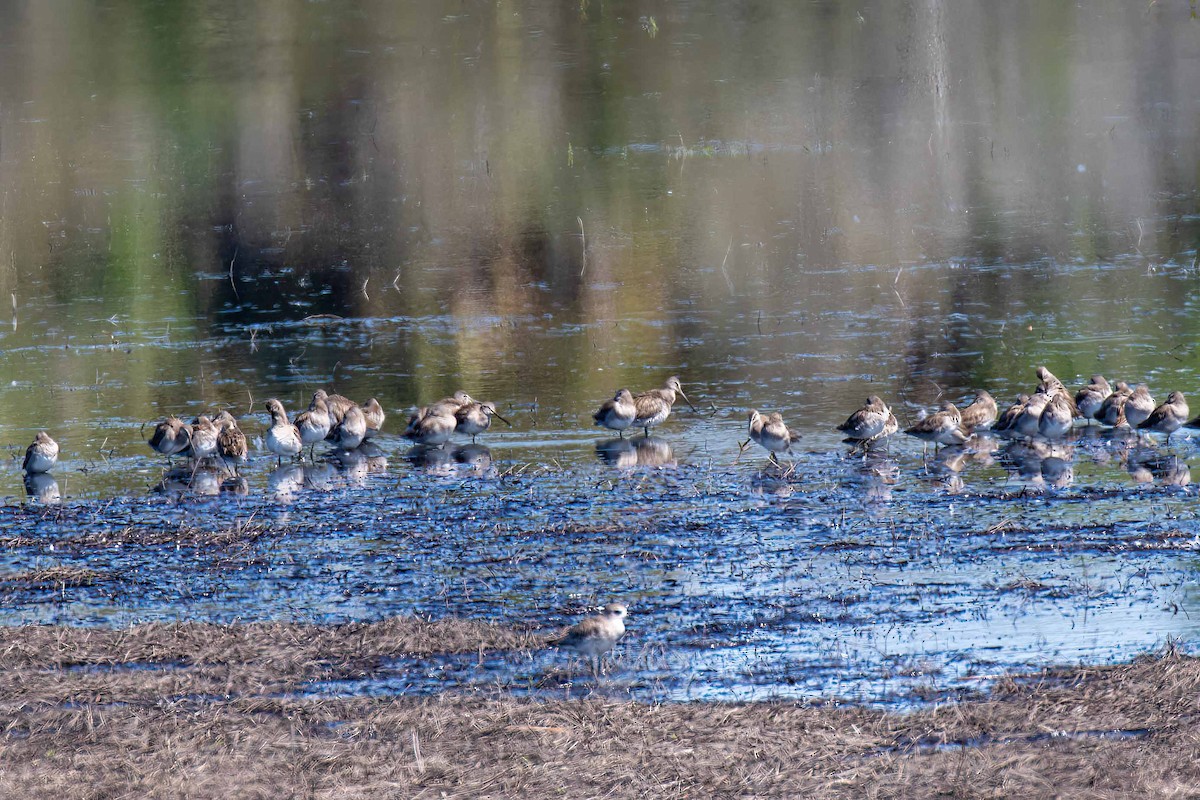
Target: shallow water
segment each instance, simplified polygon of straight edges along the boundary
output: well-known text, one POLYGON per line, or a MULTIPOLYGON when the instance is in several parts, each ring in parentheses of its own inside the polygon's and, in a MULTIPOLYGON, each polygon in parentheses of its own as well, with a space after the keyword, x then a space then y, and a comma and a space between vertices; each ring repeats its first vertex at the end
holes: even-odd
MULTIPOLYGON (((1050 663, 1121 660, 1177 637, 1194 647, 1196 519, 1192 440, 1130 442, 1092 429, 1050 453, 1002 441, 935 458, 901 436, 872 457, 851 456, 832 429, 871 392, 887 397, 905 424, 943 400, 964 401, 984 386, 1005 406, 1044 363, 1073 387, 1095 372, 1148 384, 1156 397, 1200 389, 1196 331, 1200 48, 1190 5, 921 3, 807 4, 774 8, 685 2, 649 9, 621 3, 278 5, 209 4, 183 15, 170 3, 26 5, 0 33, 0 290, 14 309, 0 333, 2 575, 60 563, 90 567, 107 578, 76 588, 1 587, 0 620, 122 624, 141 619, 367 619, 412 612, 558 626, 613 598, 631 605, 630 632, 606 691, 646 698, 834 697, 904 703, 979 688, 993 675, 1050 663), (283 466, 259 451, 238 481, 209 470, 172 475, 145 445, 147 421, 229 405, 260 436, 270 395, 296 410, 320 386, 380 401, 391 417, 374 451, 315 467, 283 466), (464 387, 510 418, 472 448, 414 452, 396 435, 407 409, 464 387), (618 388, 649 389, 677 373, 697 411, 680 407, 650 442, 612 440, 591 426, 590 412, 618 388), (779 410, 803 437, 783 477, 755 449, 740 453, 747 407, 779 410), (41 427, 62 444, 62 462, 27 498, 19 456, 41 427), (243 544, 195 545, 191 532, 250 522, 270 528, 243 544)), ((591 681, 553 653, 399 663, 363 686, 314 687, 313 691, 428 691, 448 686, 554 692, 591 681)))

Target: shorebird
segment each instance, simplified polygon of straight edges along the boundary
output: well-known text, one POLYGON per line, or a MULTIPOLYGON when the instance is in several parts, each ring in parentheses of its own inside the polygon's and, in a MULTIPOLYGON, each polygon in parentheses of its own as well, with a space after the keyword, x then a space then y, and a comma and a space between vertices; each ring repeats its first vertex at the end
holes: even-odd
POLYGON ((157 452, 169 458, 187 449, 191 442, 191 430, 183 420, 173 416, 157 424, 152 438, 148 442, 149 446, 157 452))
POLYGON ((631 426, 636 416, 637 412, 633 397, 629 389, 623 388, 616 393, 612 399, 605 401, 593 415, 595 425, 604 427, 618 432, 623 439, 623 431, 631 426))
POLYGON ((1040 383, 1039 388, 1044 389, 1046 394, 1053 394, 1053 390, 1061 389, 1065 390, 1065 385, 1052 373, 1044 366, 1037 366, 1036 373, 1040 383))
POLYGON ((331 418, 325 394, 322 390, 314 394, 308 410, 302 412, 295 417, 294 424, 298 431, 303 445, 310 445, 310 459, 315 449, 315 444, 325 440, 331 432, 331 418))
POLYGON ((471 436, 473 444, 477 435, 484 432, 490 428, 492 416, 498 418, 507 425, 511 427, 511 423, 497 412, 493 403, 473 401, 465 405, 459 407, 454 414, 456 422, 456 431, 471 436))
POLYGON ((1125 424, 1124 407, 1133 390, 1123 381, 1119 381, 1113 391, 1103 402, 1099 411, 1095 412, 1095 418, 1104 425, 1111 427, 1115 427, 1125 424))
POLYGON ((1043 391, 1043 386, 1036 391, 1023 406, 1020 412, 1012 424, 1011 430, 1016 434, 1027 439, 1032 439, 1040 433, 1040 421, 1042 414, 1054 396, 1050 391, 1043 391))
POLYGON ((190 451, 193 459, 200 460, 216 455, 219 430, 210 417, 201 414, 191 426, 191 438, 190 451))
POLYGON ((927 442, 935 442, 935 448, 940 444, 953 445, 963 444, 968 438, 960 428, 961 414, 958 408, 951 403, 947 402, 942 405, 940 410, 928 416, 914 425, 906 429, 905 433, 927 442))
POLYGON ((44 431, 39 431, 26 451, 22 466, 23 471, 27 474, 35 474, 48 472, 57 462, 59 451, 59 445, 44 431))
POLYGON ((845 434, 848 441, 869 443, 896 432, 898 426, 892 413, 885 403, 877 395, 872 395, 867 398, 866 404, 855 412, 843 423, 835 429, 845 434))
POLYGON ((1156 404, 1145 384, 1139 384, 1129 397, 1125 404, 1124 409, 1125 420, 1131 428, 1139 428, 1141 423, 1147 420, 1156 408, 1156 404))
POLYGON ((244 463, 248 452, 248 444, 245 434, 240 430, 234 417, 227 411, 223 409, 216 419, 216 423, 219 428, 217 443, 217 451, 220 458, 225 462, 233 465, 236 474, 239 466, 244 463))
POLYGON ((265 442, 267 449, 278 456, 278 464, 282 464, 282 457, 294 457, 302 451, 303 443, 298 428, 288 420, 286 412, 282 404, 279 400, 273 398, 266 401, 266 407, 272 419, 272 423, 265 434, 265 442))
POLYGON ((464 390, 457 390, 452 397, 444 398, 429 405, 418 408, 410 417, 403 435, 410 439, 414 438, 418 423, 426 416, 448 415, 453 418, 459 408, 475 401, 464 390))
POLYGON ((440 411, 433 413, 416 414, 403 435, 419 444, 433 446, 442 446, 450 439, 457 425, 457 421, 453 411, 448 411, 443 407, 440 411))
POLYGON ((680 381, 678 377, 673 376, 666 381, 664 388, 652 390, 633 397, 636 413, 631 427, 641 427, 644 431, 644 435, 649 436, 650 429, 659 425, 669 417, 677 394, 681 396, 695 412, 696 410, 682 390, 680 381))
POLYGON ((1046 439, 1056 439, 1061 437, 1069 431, 1073 424, 1074 415, 1071 409, 1070 399, 1064 394, 1060 392, 1054 394, 1047 403, 1038 420, 1038 433, 1046 439))
POLYGON ((337 448, 344 450, 352 450, 362 444, 366 436, 368 426, 365 414, 359 405, 355 404, 345 409, 342 421, 331 431, 328 438, 332 440, 337 448))
POLYGON ((562 636, 549 640, 548 644, 571 650, 589 658, 593 663, 594 674, 599 675, 603 656, 612 649, 625 632, 624 619, 627 615, 627 609, 623 604, 611 603, 603 608, 600 614, 586 618, 572 627, 562 636))
POLYGON ((1078 415, 1078 410, 1073 396, 1062 382, 1047 369, 1043 366, 1039 366, 1036 371, 1041 382, 1039 385, 1038 390, 1050 395, 1062 394, 1066 399, 1073 418, 1078 415))
POLYGON ((358 405, 344 396, 337 394, 326 394, 323 390, 316 393, 322 395, 329 413, 330 419, 330 435, 332 435, 332 431, 341 423, 345 415, 351 407, 358 405))
POLYGON ((1169 436, 1183 426, 1191 412, 1182 392, 1174 391, 1168 397, 1167 401, 1157 407, 1148 418, 1138 425, 1139 429, 1165 433, 1169 436))
POLYGON ((367 432, 365 438, 369 439, 376 435, 382 429, 386 416, 380 404, 376 398, 372 397, 361 407, 367 422, 367 432))
POLYGON ((764 417, 757 409, 750 409, 748 416, 749 438, 768 451, 770 460, 778 464, 776 454, 790 449, 791 443, 799 439, 799 434, 789 430, 779 412, 774 412, 764 417))
POLYGON ((1076 394, 1074 399, 1080 415, 1086 419, 1088 426, 1095 419, 1105 400, 1112 392, 1111 388, 1107 380, 1101 375, 1097 374, 1091 376, 1090 382, 1076 394))
POLYGON ((993 397, 985 390, 980 390, 971 404, 961 410, 961 427, 968 432, 990 428, 997 420, 997 406, 993 397))
POLYGON ((998 419, 991 429, 995 432, 999 432, 1011 430, 1017 419, 1023 411, 1030 398, 1028 394, 1021 393, 1016 397, 1016 402, 1005 411, 998 419))

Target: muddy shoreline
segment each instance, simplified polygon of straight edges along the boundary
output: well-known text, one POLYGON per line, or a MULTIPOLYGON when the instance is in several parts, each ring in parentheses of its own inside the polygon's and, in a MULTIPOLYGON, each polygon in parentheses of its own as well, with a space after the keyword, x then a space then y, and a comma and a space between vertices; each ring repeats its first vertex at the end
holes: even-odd
POLYGON ((375 623, 334 626, 263 623, 242 625, 150 624, 117 630, 52 625, 0 628, 0 796, 55 798, 141 796, 174 797, 401 797, 562 796, 1051 797, 1189 796, 1200 780, 1200 661, 1169 648, 1120 666, 1051 670, 999 679, 986 697, 898 712, 869 707, 778 702, 649 704, 609 699, 580 683, 577 698, 549 700, 446 692, 425 697, 306 697, 294 691, 312 678, 370 673, 382 660, 441 649, 480 652, 541 647, 542 634, 467 621, 396 618, 375 623))

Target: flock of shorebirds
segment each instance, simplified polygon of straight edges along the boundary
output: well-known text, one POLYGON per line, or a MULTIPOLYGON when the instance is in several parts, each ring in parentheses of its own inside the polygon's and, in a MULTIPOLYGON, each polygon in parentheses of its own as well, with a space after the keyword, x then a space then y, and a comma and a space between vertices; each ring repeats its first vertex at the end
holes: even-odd
MULTIPOLYGON (((1165 402, 1157 405, 1144 383, 1132 388, 1122 381, 1113 386, 1101 375, 1093 375, 1088 385, 1073 393, 1043 365, 1036 370, 1039 383, 1031 394, 1021 394, 1002 415, 989 392, 981 389, 971 403, 961 409, 949 402, 904 430, 905 434, 935 445, 964 445, 974 433, 986 430, 1010 436, 1053 441, 1067 435, 1079 418, 1109 426, 1172 434, 1184 427, 1200 428, 1200 418, 1188 421, 1189 408, 1182 392, 1172 391, 1165 402)), ((300 457, 307 446, 310 459, 317 444, 326 441, 339 450, 354 450, 380 432, 387 416, 375 397, 360 405, 346 397, 321 390, 314 393, 308 408, 290 419, 281 401, 273 398, 265 402, 271 421, 262 439, 266 449, 280 460, 300 457)), ((212 417, 203 414, 189 424, 176 415, 157 423, 148 444, 156 452, 167 457, 184 456, 195 460, 216 459, 235 470, 249 457, 249 442, 227 409, 212 417)), ((474 438, 490 429, 493 417, 509 424, 492 403, 475 400, 463 390, 413 412, 402 435, 420 445, 441 448, 456 433, 474 438)), ((642 430, 646 436, 669 417, 678 397, 696 411, 674 375, 660 388, 637 394, 623 387, 592 415, 596 425, 623 434, 628 430, 642 430)), ((874 395, 837 428, 851 444, 865 448, 900 431, 897 417, 883 400, 874 395)), ((788 428, 779 412, 767 414, 751 408, 748 417, 748 438, 741 446, 743 450, 752 441, 765 448, 773 461, 796 442, 800 435, 788 428)), ((28 474, 48 473, 58 459, 59 445, 43 430, 28 448, 21 468, 28 474)))
MULTIPOLYGON (((1087 385, 1074 394, 1043 365, 1036 370, 1039 382, 1032 394, 1021 393, 1013 404, 1001 415, 992 394, 980 389, 972 402, 961 409, 949 402, 904 430, 905 434, 935 445, 965 445, 975 433, 987 430, 1012 437, 1053 441, 1064 437, 1079 419, 1116 428, 1124 427, 1170 435, 1184 427, 1200 428, 1200 418, 1188 420, 1190 412, 1185 396, 1180 391, 1172 391, 1165 402, 1157 404, 1144 383, 1132 388, 1124 381, 1117 382, 1114 388, 1101 374, 1093 375, 1087 385)), ((845 435, 847 442, 866 447, 900 431, 898 419, 882 399, 872 394, 865 404, 836 429, 845 435)), ((753 408, 749 413, 749 441, 753 440, 771 453, 771 457, 788 450, 799 436, 788 428, 778 412, 765 416, 753 408)))
MULTIPOLYGON (((1156 404, 1146 385, 1110 384, 1102 375, 1094 375, 1088 384, 1074 394, 1044 366, 1037 368, 1038 385, 1031 394, 1021 394, 1002 415, 988 391, 980 390, 972 402, 961 409, 949 402, 904 430, 906 434, 935 445, 965 445, 974 434, 986 430, 1019 438, 1053 440, 1063 438, 1080 418, 1110 426, 1172 434, 1184 427, 1200 428, 1200 418, 1188 421, 1189 407, 1182 393, 1174 390, 1162 404, 1156 404)), ((386 416, 375 397, 360 405, 343 396, 322 391, 315 392, 308 408, 290 419, 281 401, 273 398, 265 403, 272 422, 262 438, 265 448, 281 460, 301 457, 306 445, 311 459, 316 444, 327 441, 340 450, 353 450, 380 432, 386 416)), ((232 414, 222 410, 216 417, 200 416, 190 424, 175 415, 158 423, 148 443, 154 451, 168 457, 183 455, 196 460, 218 459, 236 469, 248 458, 248 441, 232 414)), ((456 432, 474 438, 489 429, 493 417, 509 424, 492 403, 478 401, 462 391, 412 412, 403 435, 419 445, 443 447, 456 432)), ((678 396, 691 406, 678 377, 672 377, 660 388, 637 394, 623 388, 592 415, 596 425, 619 433, 641 429, 646 436, 669 417, 678 396)), ((625 633, 626 606, 613 602, 548 643, 585 655, 599 673, 603 658, 625 633)), ((873 395, 837 429, 852 445, 865 449, 901 430, 896 416, 882 399, 873 395)), ((752 440, 767 450, 773 462, 799 439, 778 413, 764 414, 752 408, 748 415, 749 438, 741 446, 743 450, 752 440)), ((22 469, 31 477, 49 471, 57 461, 59 445, 43 430, 26 451, 22 469)))

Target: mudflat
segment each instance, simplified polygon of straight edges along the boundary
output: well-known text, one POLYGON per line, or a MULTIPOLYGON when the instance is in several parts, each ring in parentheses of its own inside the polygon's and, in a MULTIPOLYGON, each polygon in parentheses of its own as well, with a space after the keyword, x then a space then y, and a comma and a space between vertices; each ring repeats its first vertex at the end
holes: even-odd
POLYGON ((567 699, 449 691, 425 696, 335 697, 304 692, 313 681, 368 675, 387 659, 436 652, 518 652, 543 645, 544 634, 467 621, 394 618, 368 624, 325 626, 281 623, 142 625, 119 630, 56 626, 0 628, 0 796, 33 798, 156 797, 730 797, 1191 797, 1200 783, 1200 661, 1168 649, 1121 666, 1053 670, 1001 679, 984 698, 899 711, 857 706, 781 702, 648 704, 585 692, 567 699))

